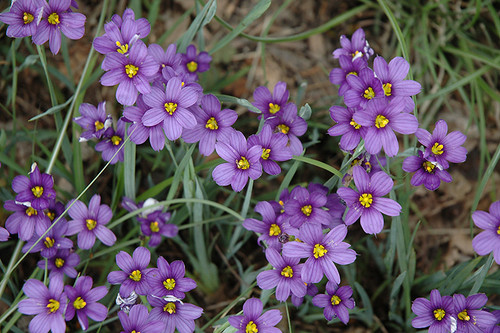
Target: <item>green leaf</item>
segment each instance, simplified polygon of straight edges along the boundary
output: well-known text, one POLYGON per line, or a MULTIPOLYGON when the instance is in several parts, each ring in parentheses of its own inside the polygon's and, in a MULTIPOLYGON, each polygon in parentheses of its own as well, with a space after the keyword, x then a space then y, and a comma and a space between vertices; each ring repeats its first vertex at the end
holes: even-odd
POLYGON ((34 121, 39 119, 48 115, 55 114, 55 113, 60 111, 68 106, 72 101, 74 97, 75 96, 71 96, 67 101, 62 104, 56 105, 50 108, 46 111, 43 113, 29 119, 29 121, 34 121))
POLYGON ((300 108, 299 112, 299 116, 305 120, 307 121, 311 117, 312 111, 312 110, 308 103, 305 104, 305 105, 300 108))
POLYGON ((237 104, 247 108, 251 111, 255 113, 261 113, 261 111, 251 104, 248 100, 241 98, 234 97, 229 95, 215 94, 216 97, 223 103, 237 104))
POLYGON ((190 26, 187 30, 181 37, 178 41, 177 46, 177 52, 181 53, 185 51, 187 47, 192 41, 197 32, 206 24, 211 21, 211 20, 215 14, 216 9, 217 5, 215 0, 210 0, 205 6, 202 11, 198 14, 190 26))

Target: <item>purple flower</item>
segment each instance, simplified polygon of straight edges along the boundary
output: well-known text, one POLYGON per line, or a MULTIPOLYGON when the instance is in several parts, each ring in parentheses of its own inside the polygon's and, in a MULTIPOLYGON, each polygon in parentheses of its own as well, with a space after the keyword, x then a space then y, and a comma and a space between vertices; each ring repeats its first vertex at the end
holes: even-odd
POLYGON ((267 118, 265 123, 270 125, 274 132, 280 132, 284 134, 288 137, 288 145, 293 155, 301 155, 303 148, 302 144, 298 137, 303 135, 307 129, 307 125, 306 121, 297 114, 297 106, 293 103, 287 103, 283 108, 283 114, 280 116, 267 118))
POLYGON ((93 44, 96 51, 102 54, 118 53, 126 55, 137 40, 147 36, 141 36, 138 31, 138 26, 135 20, 130 18, 125 19, 120 27, 113 21, 109 22, 104 25, 105 34, 94 39, 93 44))
POLYGON ((177 330, 181 333, 189 333, 194 332, 195 328, 194 320, 200 317, 203 312, 203 309, 190 303, 185 303, 178 300, 173 301, 160 298, 155 298, 148 295, 148 300, 153 308, 150 313, 149 320, 159 320, 165 323, 164 333, 173 333, 177 327, 177 330))
POLYGON ((355 122, 353 118, 356 109, 340 107, 341 106, 332 106, 329 111, 330 111, 330 116, 337 124, 333 126, 327 131, 330 136, 341 136, 340 143, 340 148, 345 151, 350 151, 354 149, 358 146, 360 139, 366 135, 367 128, 355 122))
POLYGON ((476 236, 474 238, 472 242, 474 250, 480 255, 485 255, 493 251, 495 262, 500 265, 500 201, 496 201, 489 206, 489 213, 482 211, 476 211, 472 214, 472 218, 476 226, 484 230, 476 236))
POLYGON ((61 44, 61 31, 68 39, 76 40, 83 37, 85 30, 84 26, 86 18, 83 14, 70 11, 71 0, 49 0, 49 3, 44 3, 42 17, 38 25, 36 32, 33 36, 33 42, 39 46, 49 40, 50 51, 54 54, 58 54, 61 44))
POLYGON ((56 225, 51 229, 47 233, 42 240, 37 243, 39 236, 35 236, 23 246, 22 251, 25 253, 34 245, 33 249, 31 251, 32 253, 39 252, 42 256, 46 258, 50 258, 56 255, 57 250, 62 249, 69 249, 73 247, 73 242, 69 239, 64 237, 66 233, 68 226, 66 221, 58 221, 56 225))
POLYGON ((251 298, 246 301, 243 306, 243 315, 232 316, 227 319, 230 325, 238 329, 236 333, 258 332, 269 333, 278 333, 282 331, 275 327, 281 320, 282 316, 278 309, 269 310, 262 315, 263 307, 262 302, 256 298, 251 298))
POLYGON ((292 154, 290 149, 287 145, 288 143, 288 139, 286 135, 282 133, 273 133, 270 125, 266 124, 264 126, 259 134, 250 136, 247 143, 251 146, 258 145, 262 146, 262 153, 260 161, 264 171, 270 175, 278 175, 281 171, 281 167, 274 161, 286 161, 292 159, 292 154))
MULTIPOLYGON (((317 293, 318 295, 318 290, 315 284, 311 283, 304 283, 305 286, 306 284, 306 295, 313 296, 315 296, 317 293)), ((304 297, 298 297, 292 294, 291 300, 293 305, 297 307, 301 307, 299 306, 303 303, 304 297)))
POLYGON ((354 121, 362 126, 368 127, 364 138, 366 151, 371 154, 378 154, 383 146, 386 155, 391 157, 397 155, 399 148, 398 141, 393 131, 403 134, 412 134, 416 132, 418 127, 418 121, 414 115, 402 111, 404 107, 404 99, 398 98, 389 103, 387 99, 383 98, 375 98, 368 103, 365 111, 357 111, 353 116, 354 121))
POLYGON ((301 271, 304 264, 299 264, 300 258, 293 258, 282 256, 273 248, 268 248, 266 251, 266 260, 276 269, 264 271, 258 274, 257 281, 258 286, 262 289, 271 289, 276 287, 276 299, 283 302, 289 297, 290 293, 298 297, 304 297, 306 293, 307 288, 301 278, 301 271))
POLYGON ((460 146, 466 141, 466 136, 459 131, 454 131, 448 134, 447 135, 448 127, 446 121, 440 120, 435 124, 435 128, 432 135, 426 130, 419 128, 415 134, 417 137, 419 142, 426 147, 423 157, 431 162, 437 162, 446 170, 449 166, 448 162, 457 163, 465 162, 466 158, 467 150, 460 146))
POLYGON ((89 140, 93 138, 100 139, 103 135, 106 130, 112 125, 111 115, 106 115, 106 103, 105 101, 98 104, 97 108, 90 104, 86 103, 82 103, 79 108, 81 116, 73 119, 85 131, 81 133, 79 140, 80 142, 89 140))
POLYGON ((118 311, 118 316, 123 327, 124 331, 119 332, 122 333, 132 333, 136 332, 147 333, 162 333, 165 328, 165 324, 161 321, 158 320, 154 321, 149 318, 150 314, 148 312, 147 307, 141 304, 139 304, 132 307, 128 315, 123 311, 118 311))
POLYGON ((45 173, 41 173, 36 163, 34 163, 28 177, 23 175, 16 176, 12 182, 12 188, 17 193, 16 198, 16 202, 23 203, 37 210, 43 210, 49 207, 50 203, 56 199, 56 191, 53 189, 54 181, 52 176, 45 173))
POLYGON ((320 294, 313 297, 312 302, 315 306, 324 308, 324 315, 327 320, 331 320, 336 317, 345 324, 347 324, 349 320, 349 316, 348 309, 353 309, 355 305, 354 299, 352 297, 353 292, 351 286, 344 286, 340 287, 335 283, 329 280, 326 285, 326 294, 320 294))
POLYGON ((344 34, 340 38, 340 42, 342 47, 337 49, 333 51, 333 57, 338 59, 341 55, 350 56, 354 60, 360 57, 364 57, 367 61, 370 56, 374 54, 374 51, 370 47, 368 43, 365 38, 365 34, 363 29, 359 27, 353 34, 350 41, 344 34))
POLYGON ((263 201, 256 204, 255 211, 262 215, 262 221, 251 218, 245 219, 242 226, 247 229, 262 234, 258 239, 258 243, 265 241, 268 247, 280 251, 282 247, 282 243, 279 241, 281 236, 289 232, 290 227, 283 222, 286 220, 278 216, 270 203, 266 201, 263 201))
POLYGON ((8 230, 2 227, 0 227, 0 242, 2 242, 7 241, 10 235, 11 234, 7 231, 8 230))
POLYGON ((327 211, 321 208, 326 204, 327 199, 326 194, 319 191, 312 191, 310 192, 305 188, 298 186, 292 190, 292 196, 285 204, 285 214, 291 226, 295 228, 300 228, 305 223, 314 223, 318 225, 324 224, 325 225, 329 225, 331 219, 327 211))
POLYGON ((344 224, 343 220, 343 216, 345 212, 346 208, 345 204, 343 202, 340 197, 337 193, 332 193, 327 196, 327 201, 324 206, 324 207, 328 209, 328 212, 332 218, 328 227, 331 229, 339 225, 344 224))
POLYGON ((134 250, 132 258, 128 253, 121 251, 116 255, 116 262, 118 266, 122 271, 113 271, 109 273, 107 279, 110 284, 120 284, 120 294, 128 296, 133 291, 140 295, 146 295, 150 293, 150 288, 152 283, 151 270, 153 269, 146 269, 150 262, 151 256, 150 251, 144 247, 138 247, 134 250))
POLYGON ((412 311, 418 316, 412 319, 412 326, 415 328, 424 328, 429 327, 429 332, 448 332, 451 328, 453 312, 453 300, 451 296, 441 296, 438 290, 435 289, 430 292, 430 301, 424 298, 417 298, 412 305, 412 311))
POLYGON ((344 187, 339 188, 337 192, 341 198, 345 201, 349 209, 345 217, 345 224, 350 225, 357 221, 361 216, 361 225, 364 231, 369 234, 375 234, 380 232, 383 228, 384 222, 382 214, 393 216, 399 216, 402 207, 395 201, 391 199, 382 197, 390 192, 393 186, 393 182, 391 178, 382 171, 371 174, 371 176, 361 167, 357 165, 353 167, 353 176, 355 184, 358 190, 356 191, 350 188, 344 187))
POLYGON ((156 77, 161 80, 167 83, 168 79, 168 75, 167 70, 170 69, 177 73, 182 72, 181 63, 182 55, 176 52, 176 44, 170 44, 165 52, 159 44, 150 44, 148 47, 148 52, 150 55, 159 66, 159 71, 156 77))
POLYGON ((196 125, 191 129, 183 129, 182 138, 189 143, 199 142, 199 149, 201 154, 207 156, 213 153, 216 141, 218 141, 222 138, 226 138, 230 136, 233 130, 231 126, 234 124, 238 116, 234 110, 228 109, 221 110, 221 105, 219 100, 213 95, 204 95, 201 100, 201 108, 194 104, 190 109, 197 121, 196 125))
POLYGON ((92 289, 93 279, 88 276, 80 276, 73 287, 68 285, 65 286, 65 292, 68 298, 68 305, 66 309, 65 316, 66 321, 72 320, 76 313, 79 323, 85 331, 88 327, 88 317, 97 322, 103 321, 107 316, 108 311, 106 306, 96 302, 103 298, 108 292, 107 287, 101 286, 92 289))
POLYGON ((197 102, 197 95, 194 89, 187 87, 183 87, 181 80, 177 78, 173 78, 168 81, 165 90, 153 87, 150 93, 144 96, 144 103, 152 108, 145 112, 142 120, 143 126, 153 126, 162 123, 165 134, 169 140, 176 140, 181 136, 183 128, 192 129, 196 124, 196 119, 193 115, 187 108, 188 108, 197 102))
POLYGON ((303 281, 307 283, 316 283, 320 281, 324 273, 328 279, 340 284, 340 275, 334 263, 345 265, 352 263, 356 257, 356 252, 350 248, 349 244, 343 241, 347 233, 347 227, 344 225, 339 225, 324 235, 321 226, 313 224, 305 224, 300 228, 299 235, 300 241, 295 241, 284 244, 283 249, 283 255, 290 257, 307 258, 301 273, 303 281))
POLYGON ((30 240, 35 235, 42 235, 50 225, 50 220, 43 212, 23 204, 17 203, 13 200, 7 200, 4 205, 4 209, 8 211, 14 211, 14 214, 8 217, 5 223, 5 227, 10 234, 19 234, 19 239, 26 241, 30 240))
POLYGON ((1 21, 9 25, 6 32, 6 36, 13 38, 20 38, 35 35, 37 28, 37 17, 41 9, 44 5, 45 1, 39 0, 18 0, 13 2, 9 12, 0 13, 0 21, 1 21))
POLYGON ((110 161, 110 164, 114 164, 118 162, 118 161, 123 162, 124 158, 124 151, 123 147, 125 138, 125 130, 126 124, 121 117, 117 122, 117 127, 116 131, 111 127, 106 130, 103 136, 103 140, 96 144, 95 149, 97 151, 102 152, 102 157, 104 161, 110 161))
POLYGON ((260 163, 260 159, 262 152, 262 147, 259 145, 248 147, 247 142, 243 134, 238 131, 233 131, 229 137, 223 141, 217 142, 215 147, 218 155, 227 162, 219 165, 213 170, 212 176, 215 182, 220 186, 225 186, 230 185, 234 191, 239 192, 245 187, 249 177, 255 180, 261 176, 262 172, 262 167, 260 163))
POLYGON ((64 204, 58 201, 51 201, 48 208, 44 210, 45 215, 50 219, 51 223, 58 219, 64 223, 67 222, 66 218, 64 217, 60 217, 64 211, 66 209, 65 208, 64 204))
POLYGON ((183 262, 179 260, 173 261, 170 265, 161 255, 157 260, 157 269, 154 270, 151 285, 150 294, 159 297, 170 295, 182 300, 185 296, 185 293, 197 287, 196 283, 193 279, 184 277, 185 273, 185 266, 183 262))
POLYGON ((365 108, 367 103, 373 99, 379 97, 384 97, 384 91, 381 83, 370 68, 364 68, 359 71, 359 76, 353 75, 349 75, 345 78, 350 87, 351 88, 344 93, 344 102, 348 108, 349 107, 353 108, 358 107, 365 108))
POLYGON ((406 158, 403 162, 402 169, 407 172, 414 172, 416 173, 412 176, 411 183, 414 186, 418 186, 423 184, 429 190, 433 191, 437 189, 440 185, 441 180, 448 183, 452 181, 452 177, 447 171, 440 169, 440 165, 436 165, 436 162, 431 162, 423 158, 423 152, 418 150, 418 156, 410 156, 406 158))
POLYGON ((461 294, 454 294, 453 297, 454 311, 457 321, 457 332, 482 332, 486 329, 496 325, 496 319, 493 314, 484 310, 480 310, 486 303, 488 301, 488 297, 484 294, 476 294, 466 297, 461 294))
POLYGON ((289 92, 285 82, 278 82, 275 86, 272 95, 268 88, 264 86, 260 86, 256 88, 253 94, 255 101, 253 105, 263 113, 264 119, 275 116, 281 116, 283 113, 283 107, 288 104, 287 102, 289 98, 289 92))
POLYGON ((159 245, 163 236, 170 238, 175 237, 178 233, 178 226, 174 224, 166 223, 170 220, 171 213, 167 212, 164 213, 160 210, 154 212, 150 214, 145 218, 137 218, 141 223, 141 230, 144 235, 150 237, 148 245, 151 247, 155 247, 159 245))
POLYGON ((28 315, 35 315, 29 325, 30 332, 47 332, 50 330, 55 333, 65 333, 66 325, 64 318, 64 311, 66 307, 66 296, 63 292, 63 282, 59 279, 51 279, 48 289, 41 281, 34 279, 30 279, 23 285, 23 290, 28 298, 20 301, 18 305, 19 312, 28 315))
POLYGON ((123 105, 133 105, 136 101, 138 92, 145 94, 150 93, 151 89, 149 82, 150 78, 156 74, 158 70, 158 66, 154 60, 148 54, 147 47, 142 41, 138 40, 130 47, 128 56, 117 52, 108 54, 102 64, 102 69, 107 71, 101 78, 100 83, 105 86, 113 86, 119 84, 116 93, 116 98, 119 103, 123 105))
POLYGON ((336 68, 332 69, 329 75, 330 83, 340 85, 338 92, 340 96, 344 95, 346 91, 350 89, 350 87, 346 80, 347 76, 352 75, 359 75, 359 73, 363 68, 367 68, 368 66, 366 59, 364 57, 360 57, 353 60, 351 56, 341 55, 339 58, 339 63, 341 68, 336 68))
POLYGON ((102 243, 108 246, 113 245, 116 241, 116 237, 112 231, 104 226, 111 220, 112 214, 110 207, 105 204, 101 205, 101 199, 100 195, 95 195, 91 198, 88 209, 83 202, 76 200, 69 210, 68 213, 73 220, 69 221, 67 234, 70 235, 78 234, 78 247, 82 249, 90 249, 94 245, 96 236, 102 243))
POLYGON ((189 76, 190 80, 197 81, 198 78, 197 73, 203 72, 207 71, 210 67, 210 63, 212 58, 208 53, 203 51, 197 54, 195 45, 189 45, 186 50, 186 54, 182 54, 182 59, 181 64, 183 69, 189 76))
MULTIPOLYGON (((78 254, 70 252, 70 249, 62 249, 57 251, 55 255, 47 260, 47 267, 50 271, 49 278, 52 279, 58 279, 63 280, 64 275, 74 279, 77 275, 77 272, 74 267, 76 267, 80 262, 80 258, 78 254)), ((37 266, 41 269, 45 269, 45 260, 42 260, 37 263, 37 266)))
POLYGON ((117 27, 121 29, 124 21, 128 19, 135 20, 137 27, 137 33, 139 34, 140 38, 144 38, 149 35, 151 28, 149 21, 145 18, 140 18, 136 20, 135 19, 135 14, 133 10, 129 8, 127 8, 123 13, 123 18, 118 15, 119 14, 114 14, 111 19, 111 21, 115 23, 117 27))

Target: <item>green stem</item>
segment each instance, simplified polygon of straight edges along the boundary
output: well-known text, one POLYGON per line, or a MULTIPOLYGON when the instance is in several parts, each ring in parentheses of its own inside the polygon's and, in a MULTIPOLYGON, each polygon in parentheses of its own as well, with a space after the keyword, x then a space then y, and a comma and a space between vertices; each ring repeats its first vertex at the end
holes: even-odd
POLYGON ((15 263, 21 251, 23 243, 25 243, 21 240, 18 240, 16 247, 13 252, 8 266, 5 272, 5 274, 1 282, 0 287, 0 298, 1 298, 8 282, 11 274, 16 266, 15 263))
POLYGON ((327 164, 304 156, 293 156, 293 160, 304 162, 315 166, 323 169, 330 172, 341 179, 343 178, 343 174, 338 170, 327 164))
POLYGON ((52 82, 49 75, 46 58, 45 54, 45 50, 40 45, 36 45, 37 49, 40 59, 46 78, 50 97, 52 106, 56 106, 57 104, 57 100, 52 82))

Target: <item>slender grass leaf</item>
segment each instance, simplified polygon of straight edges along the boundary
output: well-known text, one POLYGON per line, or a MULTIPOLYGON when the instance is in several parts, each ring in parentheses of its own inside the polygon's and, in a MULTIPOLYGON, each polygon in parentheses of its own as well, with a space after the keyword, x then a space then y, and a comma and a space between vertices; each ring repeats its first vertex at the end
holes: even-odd
POLYGON ((367 293, 364 289, 358 282, 354 282, 354 286, 357 292, 361 298, 364 308, 363 307, 363 312, 359 313, 359 317, 366 323, 370 326, 372 325, 373 321, 373 308, 369 297, 367 293))
POLYGON ((202 11, 198 14, 190 26, 178 41, 177 46, 177 52, 181 53, 185 51, 187 47, 192 41, 197 32, 203 27, 203 25, 208 23, 212 19, 215 14, 216 9, 217 5, 215 0, 210 0, 204 7, 202 11))
POLYGON ((244 107, 248 108, 251 111, 255 113, 261 113, 261 111, 254 106, 247 100, 242 98, 238 98, 233 96, 219 94, 215 94, 216 97, 223 103, 237 104, 244 107))

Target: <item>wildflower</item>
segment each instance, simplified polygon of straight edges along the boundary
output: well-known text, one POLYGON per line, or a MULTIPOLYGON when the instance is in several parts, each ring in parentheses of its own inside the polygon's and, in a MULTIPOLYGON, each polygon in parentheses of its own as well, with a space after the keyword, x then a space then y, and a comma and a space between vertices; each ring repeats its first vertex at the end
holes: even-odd
POLYGON ((210 94, 211 95, 204 95, 201 100, 201 108, 195 104, 189 109, 195 117, 197 122, 194 128, 183 130, 182 137, 186 142, 190 143, 199 142, 199 149, 201 154, 205 156, 212 154, 215 148, 215 143, 222 138, 229 137, 232 131, 232 126, 237 119, 238 115, 234 110, 228 109, 221 110, 221 103, 215 96, 210 94))
POLYGON ((132 307, 128 315, 123 311, 118 311, 118 316, 123 327, 124 331, 119 332, 122 333, 132 333, 136 332, 147 333, 162 333, 165 328, 165 324, 161 321, 157 320, 153 322, 149 317, 151 316, 148 312, 147 307, 141 304, 139 304, 132 307))
POLYGON ((353 309, 355 305, 354 299, 352 297, 353 292, 351 286, 344 286, 340 287, 335 283, 329 280, 326 285, 326 294, 320 294, 313 297, 312 302, 315 306, 324 308, 324 315, 327 320, 331 320, 336 317, 346 325, 349 320, 349 316, 348 309, 353 309))
POLYGON ((41 9, 43 8, 45 1, 39 0, 18 0, 12 3, 9 12, 0 13, 0 21, 8 25, 6 33, 7 36, 13 38, 20 38, 34 35, 36 33, 38 20, 37 17, 41 9))
POLYGON ((145 18, 140 18, 135 21, 135 14, 133 10, 127 7, 123 13, 122 17, 117 14, 114 14, 111 19, 111 22, 115 23, 118 28, 121 29, 124 21, 128 19, 134 20, 136 24, 137 30, 137 34, 141 37, 139 38, 144 38, 148 36, 150 32, 151 28, 149 21, 145 18))
POLYGON ((369 45, 365 38, 365 34, 363 29, 359 27, 353 34, 350 41, 344 34, 340 38, 340 42, 342 47, 337 49, 333 51, 333 57, 338 59, 341 55, 350 56, 354 60, 358 58, 363 57, 367 60, 374 54, 374 52, 369 45))
POLYGON ((347 107, 354 108, 356 107, 365 108, 368 102, 378 97, 383 97, 384 95, 382 84, 370 68, 364 68, 360 70, 358 77, 354 75, 349 75, 345 78, 350 87, 351 88, 344 93, 344 102, 347 107))
POLYGON ((2 227, 0 227, 0 242, 2 242, 7 241, 10 235, 11 234, 7 231, 8 230, 2 227))
MULTIPOLYGON (((318 295, 318 290, 315 284, 311 283, 304 283, 305 286, 306 284, 306 295, 311 296, 315 296, 317 293, 318 295)), ((298 297, 292 294, 291 300, 293 305, 297 307, 301 307, 300 306, 303 302, 305 296, 303 297, 298 297)))
POLYGON ((251 145, 260 145, 262 148, 262 153, 260 161, 264 171, 270 175, 277 175, 281 172, 281 168, 275 161, 286 161, 292 159, 292 155, 291 151, 287 145, 288 143, 288 137, 282 133, 273 133, 270 125, 265 125, 259 134, 250 136, 247 142, 251 145))
POLYGON ((424 328, 429 327, 429 330, 433 332, 448 332, 451 326, 453 313, 453 300, 451 296, 441 296, 438 290, 435 289, 430 292, 430 301, 424 298, 418 298, 412 302, 412 311, 418 316, 412 319, 412 326, 415 328, 424 328))
POLYGON ((113 271, 109 273, 107 279, 110 284, 120 284, 120 295, 130 295, 133 290, 140 295, 145 295, 149 294, 149 290, 152 282, 151 275, 151 269, 146 269, 150 262, 151 254, 147 248, 143 247, 138 247, 134 250, 132 258, 128 253, 121 251, 116 255, 116 262, 121 271, 113 271))
POLYGON ((128 56, 117 52, 108 54, 104 60, 101 67, 107 72, 101 77, 100 81, 103 86, 113 86, 119 84, 116 93, 116 98, 119 103, 123 105, 133 105, 136 101, 138 92, 145 94, 150 93, 151 89, 149 82, 150 78, 154 76, 158 70, 158 66, 154 60, 148 54, 146 45, 138 39, 130 49, 128 56))
POLYGON ((107 307, 97 302, 99 300, 103 298, 108 292, 107 287, 101 286, 92 289, 93 279, 88 276, 80 276, 76 281, 74 287, 67 285, 65 287, 65 292, 68 299, 68 305, 66 309, 65 316, 66 321, 72 320, 76 313, 79 322, 83 330, 87 330, 88 326, 88 317, 97 322, 103 321, 107 316, 108 311, 107 307))
POLYGON ((243 134, 238 131, 233 131, 229 137, 223 141, 217 142, 215 147, 218 155, 227 162, 216 166, 212 174, 214 181, 220 186, 224 186, 231 185, 232 189, 237 192, 241 191, 247 183, 249 177, 255 180, 261 176, 262 172, 262 167, 259 161, 262 153, 262 147, 259 145, 248 147, 247 142, 243 134))
POLYGON ((182 55, 176 52, 176 44, 170 44, 165 52, 159 44, 150 44, 148 47, 148 52, 149 54, 159 66, 159 71, 157 77, 163 80, 165 84, 169 80, 167 79, 168 75, 167 70, 170 69, 177 73, 182 72, 181 63, 182 55))
POLYGON ((493 251, 495 262, 500 265, 500 201, 496 201, 489 206, 489 213, 482 211, 476 211, 471 215, 475 225, 484 230, 473 238, 472 244, 474 249, 479 255, 485 255, 493 251))
POLYGON ((361 70, 368 67, 367 60, 363 57, 359 57, 353 60, 351 56, 340 55, 339 60, 340 68, 336 68, 332 69, 329 75, 329 79, 332 84, 340 85, 339 88, 338 93, 340 96, 344 96, 345 92, 350 89, 350 87, 346 80, 347 76, 352 75, 358 75, 361 70))
POLYGON ((35 234, 42 235, 50 225, 50 219, 46 216, 44 214, 42 210, 37 210, 32 207, 19 203, 13 200, 7 200, 4 205, 4 209, 15 213, 8 217, 5 223, 5 227, 10 234, 18 234, 19 238, 24 241, 30 240, 35 234))
POLYGON ((435 128, 432 135, 426 130, 419 128, 415 134, 417 137, 419 142, 426 147, 424 153, 423 157, 431 162, 436 162, 445 169, 449 168, 449 162, 456 163, 464 162, 466 159, 467 150, 460 146, 466 141, 466 136, 457 130, 447 134, 448 128, 446 121, 440 120, 435 124, 435 128))
POLYGON ((345 204, 343 202, 340 197, 337 193, 332 193, 327 196, 327 201, 323 207, 327 208, 331 218, 330 223, 328 226, 331 230, 338 225, 344 224, 343 220, 343 216, 345 212, 346 208, 345 204))
POLYGON ((431 162, 423 158, 423 152, 419 150, 418 153, 417 151, 418 156, 410 156, 406 158, 403 162, 402 169, 407 172, 415 172, 411 180, 411 185, 416 186, 423 185, 429 190, 433 191, 437 189, 440 185, 441 180, 448 183, 452 181, 452 177, 446 170, 442 170, 440 165, 435 162, 431 162))
POLYGON ((301 278, 301 272, 303 264, 299 264, 300 258, 293 258, 285 256, 281 256, 274 248, 268 248, 266 251, 266 260, 276 269, 263 271, 257 275, 257 285, 262 289, 271 289, 276 287, 276 299, 283 302, 289 297, 290 293, 298 297, 304 297, 306 293, 307 289, 301 278))
POLYGON ((105 101, 98 104, 97 108, 90 104, 86 103, 82 103, 79 108, 80 115, 82 116, 72 119, 85 131, 81 133, 79 140, 80 142, 89 140, 93 138, 100 139, 108 128, 112 125, 112 119, 110 114, 106 115, 106 103, 105 101))
POLYGON ((48 288, 40 281, 35 279, 30 279, 23 285, 23 290, 28 298, 20 301, 18 305, 19 312, 28 315, 36 315, 30 322, 29 327, 30 332, 47 332, 50 330, 55 333, 64 333, 66 328, 66 324, 64 320, 64 311, 66 307, 66 296, 63 292, 63 282, 59 279, 51 279, 48 288))
POLYGON ((282 332, 273 326, 277 325, 281 320, 282 316, 278 309, 269 310, 262 315, 263 307, 262 302, 256 298, 250 298, 243 305, 243 315, 229 316, 228 321, 230 325, 238 329, 235 333, 260 332, 282 332))
POLYGON ((147 37, 139 35, 137 24, 135 20, 129 18, 124 20, 120 28, 114 21, 109 22, 104 25, 105 35, 95 38, 93 42, 93 46, 96 51, 102 54, 118 53, 127 55, 135 42, 141 38, 147 37))
POLYGON ((16 202, 23 203, 37 210, 43 210, 49 207, 50 203, 56 199, 56 192, 53 188, 54 184, 53 176, 45 173, 41 173, 36 163, 34 163, 29 174, 29 177, 21 175, 15 177, 12 182, 12 188, 17 193, 16 198, 16 202))
POLYGON ((383 146, 386 156, 394 156, 398 153, 399 147, 397 139, 393 131, 403 134, 412 134, 416 132, 418 127, 418 121, 414 115, 402 111, 404 107, 404 100, 398 98, 389 103, 386 99, 377 98, 368 103, 365 110, 356 112, 353 116, 354 121, 359 124, 368 128, 364 136, 365 146, 368 153, 373 154, 378 154, 383 146))
POLYGON ((210 64, 212 57, 208 53, 203 51, 197 54, 195 45, 189 45, 186 50, 186 53, 182 55, 181 65, 184 70, 189 76, 191 81, 197 81, 198 77, 197 73, 205 72, 210 68, 210 64))
POLYGON ((46 261, 42 260, 37 263, 38 267, 43 270, 47 267, 50 272, 49 279, 58 279, 63 280, 64 275, 74 279, 77 275, 77 272, 75 268, 80 262, 80 258, 78 254, 72 252, 68 249, 61 249, 57 250, 55 255, 46 261))
POLYGON ((69 221, 67 234, 70 235, 78 234, 78 247, 82 249, 90 249, 94 245, 96 236, 102 243, 108 246, 113 245, 116 241, 116 237, 111 230, 110 230, 104 226, 110 221, 112 214, 110 207, 105 204, 101 205, 101 199, 100 195, 95 195, 91 198, 88 209, 83 202, 76 200, 69 210, 68 213, 73 220, 69 221))
POLYGON ((328 279, 340 284, 340 275, 334 263, 345 265, 352 263, 356 257, 356 251, 349 249, 350 245, 343 241, 347 233, 347 227, 344 225, 340 225, 334 228, 323 236, 322 227, 314 224, 305 224, 300 228, 299 233, 300 242, 298 241, 289 242, 283 245, 283 255, 291 257, 307 258, 301 273, 302 280, 307 283, 316 283, 320 281, 324 273, 328 279))
POLYGON ((144 95, 144 103, 152 108, 144 113, 142 120, 143 126, 153 126, 162 123, 165 134, 169 140, 176 140, 181 136, 183 128, 192 129, 196 124, 196 119, 188 108, 197 102, 197 95, 194 89, 182 86, 182 82, 177 78, 173 78, 168 81, 165 91, 156 87, 152 88, 149 94, 144 95))
POLYGON ((288 137, 288 145, 293 155, 301 155, 303 148, 302 144, 298 137, 303 135, 307 129, 307 125, 306 121, 297 114, 297 106, 293 103, 287 103, 283 108, 283 114, 280 116, 267 118, 265 123, 270 125, 274 132, 280 132, 284 134, 288 137))
POLYGON ((99 142, 95 145, 95 150, 101 152, 102 152, 102 157, 104 161, 110 161, 110 164, 114 164, 118 162, 118 161, 123 162, 124 158, 124 151, 123 146, 125 142, 125 129, 126 125, 123 119, 120 118, 117 122, 116 131, 111 127, 106 130, 103 135, 103 140, 99 142))
POLYGON ((58 201, 51 201, 48 208, 44 210, 44 214, 48 217, 51 223, 52 223, 56 220, 57 220, 64 223, 67 222, 66 218, 64 217, 60 217, 64 211, 65 207, 63 203, 58 201))
POLYGON ((454 314, 456 315, 457 323, 457 332, 475 332, 482 331, 495 325, 496 323, 496 319, 494 315, 484 310, 479 310, 485 305, 489 298, 484 294, 476 294, 466 297, 461 294, 454 294, 453 296, 454 314))
POLYGON ((287 90, 287 86, 285 82, 279 82, 275 85, 272 95, 268 88, 264 86, 260 86, 256 88, 253 94, 255 101, 256 102, 252 103, 255 107, 261 111, 265 119, 275 116, 281 116, 283 113, 283 109, 285 105, 289 104, 287 102, 289 98, 289 91, 287 90))
POLYGON ((353 118, 356 109, 340 107, 341 106, 332 106, 330 109, 330 117, 337 123, 328 130, 328 134, 331 136, 341 136, 339 145, 342 150, 347 151, 352 151, 357 147, 362 137, 366 135, 367 128, 355 122, 353 118))
POLYGON ((150 294, 160 297, 171 295, 179 299, 183 299, 185 297, 184 293, 196 288, 197 284, 193 279, 185 277, 185 266, 183 262, 179 260, 173 261, 170 265, 161 255, 157 260, 157 269, 155 269, 152 275, 151 287, 150 294))
POLYGON ((58 249, 69 249, 73 247, 73 242, 69 239, 64 237, 66 234, 67 228, 68 226, 66 221, 58 221, 56 226, 50 229, 40 241, 38 242, 39 236, 35 236, 30 240, 23 246, 22 250, 25 254, 34 244, 33 250, 32 248, 31 253, 40 252, 41 256, 48 258, 53 257, 56 253, 58 249))
POLYGON ((287 217, 288 221, 292 227, 299 228, 305 223, 314 223, 318 225, 324 224, 328 225, 330 220, 330 216, 327 211, 321 208, 326 204, 327 199, 326 194, 316 191, 309 192, 308 190, 299 186, 292 190, 292 198, 287 201, 285 205, 285 214, 287 217))
POLYGON ((167 212, 164 213, 160 210, 149 214, 146 218, 137 218, 141 223, 141 230, 144 235, 150 237, 148 245, 151 247, 155 247, 159 245, 163 236, 170 238, 175 237, 178 233, 178 226, 174 224, 167 223, 170 218, 171 213, 167 212))
POLYGON ((148 296, 148 300, 153 308, 150 313, 149 318, 151 320, 159 320, 165 323, 165 328, 164 333, 173 333, 177 327, 178 332, 186 333, 194 332, 195 328, 194 320, 200 317, 203 312, 203 309, 195 305, 174 299, 172 300, 148 296))
POLYGON ((346 202, 349 209, 345 217, 344 221, 346 225, 351 225, 360 218, 362 229, 369 234, 375 234, 380 232, 383 228, 384 222, 382 214, 393 216, 399 216, 402 207, 395 201, 391 199, 382 197, 390 192, 393 186, 393 182, 391 178, 382 171, 371 174, 371 176, 361 167, 357 165, 353 167, 353 176, 358 192, 348 187, 342 187, 337 190, 338 195, 346 202))
POLYGON ((39 46, 49 40, 49 46, 52 53, 56 55, 59 51, 61 44, 61 31, 68 39, 77 40, 83 37, 85 30, 84 26, 86 18, 83 14, 70 11, 71 1, 69 0, 49 0, 49 3, 44 3, 42 17, 38 25, 36 32, 33 36, 33 42, 39 46))

